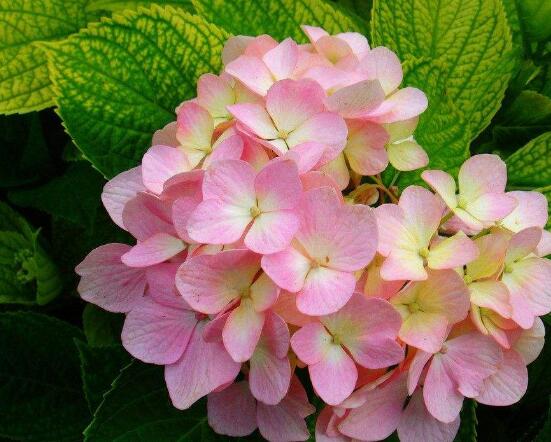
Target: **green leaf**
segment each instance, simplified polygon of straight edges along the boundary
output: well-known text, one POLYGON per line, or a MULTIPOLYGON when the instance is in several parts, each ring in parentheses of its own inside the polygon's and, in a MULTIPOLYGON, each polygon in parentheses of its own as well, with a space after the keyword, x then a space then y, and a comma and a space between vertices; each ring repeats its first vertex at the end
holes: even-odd
POLYGON ((181 7, 191 11, 193 9, 191 5, 191 0, 117 0, 89 0, 86 8, 90 11, 104 10, 111 11, 117 11, 129 9, 136 9, 140 7, 147 7, 152 5, 153 3, 165 6, 166 5, 170 5, 176 7, 181 7))
POLYGON ((423 0, 396 0, 391 2, 379 0, 374 0, 372 25, 374 44, 386 46, 397 52, 402 61, 408 56, 430 59, 441 62, 446 79, 446 94, 466 116, 470 125, 473 138, 486 127, 499 107, 515 64, 512 55, 511 35, 501 0, 451 0, 445 1, 423 0))
POLYGON ((463 404, 463 406, 460 417, 461 422, 459 430, 457 435, 454 442, 477 442, 477 424, 478 424, 476 412, 477 405, 476 401, 470 399, 466 399, 463 404))
POLYGON ((57 267, 46 254, 38 242, 38 231, 34 232, 24 219, 20 216, 7 205, 0 203, 0 303, 31 304, 36 303, 40 305, 46 304, 56 297, 62 289, 62 283, 57 267))
POLYGON ((510 156, 506 161, 508 173, 508 185, 513 186, 540 187, 549 185, 551 181, 551 132, 547 132, 534 139, 510 156))
POLYGON ((198 14, 210 21, 219 25, 236 35, 251 35, 268 34, 277 39, 281 40, 290 37, 303 43, 307 39, 299 27, 303 24, 321 26, 330 33, 354 31, 367 34, 367 22, 361 18, 343 13, 341 9, 322 0, 247 0, 237 1, 215 0, 191 0, 198 14))
POLYGON ((0 116, 0 148, 2 152, 2 160, 0 164, 0 187, 12 187, 32 183, 50 174, 53 167, 52 161, 45 142, 40 121, 38 114, 32 114, 22 115, 0 116))
POLYGON ((110 390, 112 383, 118 376, 122 368, 130 363, 130 357, 123 347, 119 345, 115 345, 98 348, 92 347, 75 338, 75 344, 77 348, 80 360, 81 368, 81 373, 84 392, 90 410, 93 414, 102 401, 104 393, 110 390))
POLYGON ((150 144, 153 132, 175 118, 174 109, 182 101, 194 96, 196 79, 203 73, 220 71, 221 65, 221 49, 228 35, 221 29, 179 9, 154 7, 148 10, 127 11, 88 28, 62 42, 47 46, 50 73, 57 92, 58 111, 75 143, 99 171, 110 177, 137 164, 150 144))
MULTIPOLYGON (((414 134, 417 141, 426 151, 429 157, 429 163, 428 168, 444 170, 454 175, 459 167, 469 156, 469 128, 462 113, 458 111, 453 102, 447 94, 446 79, 442 69, 442 63, 425 60, 408 60, 404 65, 405 71, 404 84, 422 89, 427 94, 429 103, 428 109, 421 115, 418 126, 414 134)), ((400 187, 415 183, 422 183, 420 176, 421 171, 401 173, 397 182, 400 187)))
POLYGON ((521 0, 517 2, 519 11, 519 15, 525 31, 530 39, 537 41, 547 40, 551 35, 551 3, 547 0, 521 0))
POLYGON ((162 367, 144 364, 135 361, 122 370, 118 378, 114 381, 112 389, 106 394, 102 403, 96 412, 93 421, 85 431, 85 442, 110 442, 115 440, 119 442, 133 442, 137 440, 161 442, 192 441, 202 442, 220 440, 227 440, 215 435, 208 425, 205 404, 205 400, 201 400, 189 409, 184 411, 179 411, 171 404, 164 380, 162 367))
POLYGON ((523 30, 519 15, 519 10, 517 4, 517 0, 502 0, 503 5, 511 32, 513 48, 520 56, 522 54, 524 49, 523 44, 523 30))
POLYGON ((551 397, 550 395, 550 400, 549 409, 546 420, 543 427, 538 434, 534 441, 535 442, 547 442, 551 440, 551 397))
POLYGON ((507 109, 501 112, 492 130, 493 134, 493 143, 497 148, 502 147, 508 150, 512 150, 517 149, 544 132, 551 131, 551 98, 534 91, 527 90, 520 93, 520 94, 507 109))
POLYGON ((83 312, 83 326, 85 335, 89 346, 94 347, 99 347, 110 346, 120 344, 121 340, 121 333, 124 319, 124 315, 108 312, 98 307, 91 304, 87 304, 83 312))
POLYGON ((86 0, 0 0, 0 54, 0 113, 6 114, 28 112, 45 108, 53 104, 51 86, 46 65, 46 58, 42 50, 34 43, 62 39, 85 26, 89 18, 85 10, 86 0))
POLYGON ((84 339, 80 330, 59 320, 39 314, 18 312, 0 314, 0 394, 0 435, 6 437, 24 441, 58 442, 79 440, 83 429, 91 417, 82 391, 79 360, 73 341, 74 338, 84 339))
POLYGON ((70 165, 63 175, 52 180, 44 185, 30 189, 13 191, 9 193, 9 198, 14 204, 24 207, 31 207, 84 226, 92 229, 100 202, 100 197, 104 181, 103 177, 86 162, 81 161, 70 165))

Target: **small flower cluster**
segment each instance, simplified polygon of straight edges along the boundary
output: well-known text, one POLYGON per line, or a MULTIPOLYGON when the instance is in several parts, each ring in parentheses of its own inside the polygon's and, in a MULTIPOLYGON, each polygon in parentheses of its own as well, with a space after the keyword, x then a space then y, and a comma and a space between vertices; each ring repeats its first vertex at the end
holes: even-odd
POLYGON ((208 396, 208 422, 217 433, 240 437, 257 430, 270 441, 304 441, 310 436, 304 419, 315 411, 296 372, 306 368, 313 388, 326 405, 317 418, 316 441, 381 441, 397 429, 401 441, 452 441, 459 427, 459 414, 465 397, 490 405, 509 405, 519 400, 527 386, 527 365, 536 358, 543 346, 544 328, 538 317, 551 311, 551 263, 542 257, 551 252, 551 235, 543 229, 547 221, 547 201, 539 192, 506 191, 506 165, 495 155, 477 155, 464 162, 457 179, 442 171, 426 169, 421 176, 431 189, 412 185, 400 193, 383 185, 379 174, 390 164, 399 172, 426 167, 429 158, 412 136, 419 117, 428 104, 424 93, 412 87, 400 88, 403 68, 395 54, 384 47, 370 48, 364 36, 350 32, 331 36, 319 28, 303 26, 311 43, 299 45, 289 38, 280 43, 267 36, 230 38, 223 52, 224 70, 221 75, 205 74, 198 79, 197 97, 178 106, 177 120, 156 133, 140 167, 122 173, 107 183, 101 199, 114 222, 137 238, 137 245, 107 244, 92 251, 77 268, 81 297, 107 310, 126 313, 121 342, 132 355, 147 363, 164 365, 166 385, 175 408, 186 409, 203 396, 208 396))

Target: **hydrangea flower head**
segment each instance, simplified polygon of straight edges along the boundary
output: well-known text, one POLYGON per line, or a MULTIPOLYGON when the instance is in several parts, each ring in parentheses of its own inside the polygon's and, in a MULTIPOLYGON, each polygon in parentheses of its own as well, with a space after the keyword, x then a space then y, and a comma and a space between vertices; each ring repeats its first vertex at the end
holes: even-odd
POLYGON ((128 353, 147 363, 163 365, 169 397, 176 408, 185 410, 206 395, 209 425, 219 434, 240 438, 258 430, 267 441, 306 441, 310 436, 305 419, 316 411, 305 391, 312 389, 324 404, 316 423, 316 439, 323 442, 383 440, 395 431, 403 442, 452 442, 459 428, 459 413, 465 397, 490 405, 509 405, 519 400, 527 388, 527 367, 543 347, 544 329, 539 317, 551 311, 551 264, 544 257, 551 249, 545 197, 537 192, 506 191, 506 166, 496 155, 474 155, 461 166, 457 180, 445 171, 425 170, 421 176, 431 189, 415 185, 400 190, 384 184, 388 165, 403 173, 427 166, 429 158, 414 136, 428 102, 422 90, 402 86, 403 74, 399 58, 386 47, 371 48, 365 37, 354 32, 331 35, 319 27, 303 26, 310 43, 299 44, 289 38, 279 42, 268 36, 230 38, 223 52, 224 71, 200 76, 196 96, 177 107, 174 121, 156 132, 140 166, 119 174, 105 185, 101 200, 113 221, 135 238, 135 244, 106 244, 92 251, 77 267, 81 297, 107 310, 126 314, 121 340, 128 353))

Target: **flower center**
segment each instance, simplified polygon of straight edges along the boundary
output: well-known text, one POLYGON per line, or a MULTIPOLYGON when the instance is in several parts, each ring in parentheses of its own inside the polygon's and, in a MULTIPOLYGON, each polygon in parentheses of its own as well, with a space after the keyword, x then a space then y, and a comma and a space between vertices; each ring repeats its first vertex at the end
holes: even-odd
POLYGON ((285 140, 288 138, 289 134, 287 131, 283 130, 279 130, 278 133, 278 138, 285 140))
POLYGON ((257 206, 254 206, 250 208, 250 215, 254 218, 258 217, 262 212, 261 211, 257 206))
POLYGON ((473 280, 471 276, 466 274, 464 277, 464 281, 466 284, 470 284, 474 281, 473 280))
POLYGON ((409 310, 411 313, 415 313, 421 310, 420 306, 416 303, 418 302, 414 302, 408 305, 409 310))
POLYGON ((428 247, 424 247, 420 249, 419 252, 418 252, 421 257, 426 259, 428 257, 429 253, 429 251, 428 247))
POLYGON ((467 201, 464 196, 459 196, 458 201, 458 207, 462 209, 465 209, 467 205, 467 201))
POLYGON ((506 264, 504 270, 505 273, 511 273, 513 272, 513 268, 512 264, 506 264))

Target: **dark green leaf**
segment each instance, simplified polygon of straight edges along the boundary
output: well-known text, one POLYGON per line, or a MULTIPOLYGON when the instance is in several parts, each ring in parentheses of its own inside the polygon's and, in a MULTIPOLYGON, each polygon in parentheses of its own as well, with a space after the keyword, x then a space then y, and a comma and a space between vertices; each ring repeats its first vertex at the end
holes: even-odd
POLYGON ((123 347, 119 345, 115 345, 96 348, 90 346, 81 341, 76 339, 75 342, 79 355, 81 367, 81 373, 84 392, 90 410, 93 414, 102 401, 104 393, 110 390, 113 382, 118 376, 122 368, 130 363, 130 357, 123 347))
POLYGON ((534 442, 549 442, 551 439, 551 398, 550 396, 550 401, 548 415, 543 427, 538 434, 534 442))
POLYGON ((34 313, 1 313, 0 321, 0 435, 18 440, 47 442, 74 441, 79 440, 83 429, 89 421, 90 415, 82 390, 79 359, 73 342, 73 338, 84 339, 81 330, 59 320, 34 313))
POLYGON ((83 313, 83 326, 85 335, 89 345, 92 347, 97 347, 110 346, 120 344, 122 327, 124 319, 124 315, 108 312, 92 304, 87 304, 83 313))
POLYGON ((2 153, 2 161, 0 161, 0 187, 13 187, 34 182, 48 175, 52 169, 52 162, 44 139, 38 114, 23 115, 0 116, 0 149, 2 153))
POLYGON ((164 381, 162 367, 144 364, 134 361, 124 369, 115 381, 111 390, 105 395, 104 400, 97 411, 92 422, 85 432, 86 442, 133 442, 139 440, 144 441, 167 442, 185 442, 189 441, 200 442, 223 440, 212 431, 208 425, 206 412, 205 401, 201 400, 189 409, 181 412, 172 406, 164 381))
POLYGON ((523 25, 524 30, 532 40, 540 41, 548 39, 551 35, 551 3, 547 0, 518 0, 517 4, 519 11, 519 15, 523 25))
POLYGON ((330 33, 354 31, 367 34, 367 22, 357 17, 345 14, 342 10, 322 0, 247 0, 237 1, 215 0, 191 0, 198 14, 210 21, 219 25, 236 35, 251 35, 268 34, 280 40, 290 37, 301 42, 307 41, 299 26, 304 24, 308 25, 321 26, 330 33))
POLYGON ((474 400, 470 399, 466 399, 463 404, 463 406, 460 417, 461 422, 459 430, 457 435, 454 442, 477 442, 477 417, 476 412, 477 404, 474 400))
POLYGON ((9 193, 9 198, 14 204, 24 207, 31 207, 84 226, 89 229, 93 227, 97 211, 100 204, 100 197, 104 181, 103 177, 86 162, 81 161, 70 165, 63 175, 52 180, 46 184, 32 189, 13 191, 9 193))
POLYGON ((30 304, 37 303, 41 305, 46 304, 58 295, 62 288, 62 282, 57 267, 41 247, 38 241, 38 231, 34 232, 26 221, 7 205, 0 203, 0 303, 7 303, 30 304))
POLYGON ((517 151, 506 160, 508 175, 508 185, 513 186, 540 187, 549 185, 551 182, 551 132, 547 132, 534 139, 517 151))

